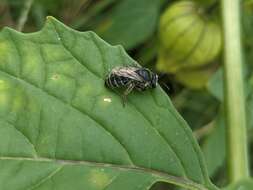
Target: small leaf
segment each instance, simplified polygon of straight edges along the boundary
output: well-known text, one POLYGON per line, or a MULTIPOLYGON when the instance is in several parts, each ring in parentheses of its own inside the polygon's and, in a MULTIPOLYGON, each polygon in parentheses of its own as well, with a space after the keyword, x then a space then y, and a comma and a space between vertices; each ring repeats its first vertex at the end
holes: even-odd
POLYGON ((212 125, 213 125, 213 129, 209 135, 204 141, 202 146, 202 150, 206 161, 209 174, 210 177, 213 177, 219 169, 223 166, 225 162, 226 150, 226 143, 225 145, 226 139, 225 132, 224 115, 222 111, 220 111, 217 117, 214 121, 212 125))
POLYGON ((126 107, 123 107, 120 96, 104 87, 104 79, 109 70, 116 66, 123 65, 131 65, 136 64, 120 46, 110 46, 92 32, 77 32, 65 26, 50 16, 45 26, 41 31, 29 34, 22 34, 6 27, 0 34, 0 176, 0 189, 8 190, 35 189, 73 189, 77 190, 90 189, 100 190, 105 189, 134 189, 147 189, 155 182, 162 181, 191 189, 216 189, 209 180, 200 150, 187 125, 174 109, 169 99, 160 88, 142 93, 132 93, 129 97, 126 107))
MULTIPOLYGON (((223 87, 223 83, 222 81, 224 76, 223 75, 223 69, 221 68, 219 68, 210 78, 207 84, 207 88, 210 93, 216 98, 222 102, 223 102, 223 91, 224 91, 223 87)), ((243 71, 244 78, 244 82, 245 96, 247 97, 251 94, 253 87, 253 83, 251 84, 250 78, 248 75, 250 74, 250 70, 247 65, 244 65, 244 73, 243 71)))
POLYGON ((223 71, 222 69, 218 69, 212 76, 209 80, 207 84, 207 88, 212 95, 216 98, 221 101, 223 101, 223 81, 222 83, 223 79, 223 71))

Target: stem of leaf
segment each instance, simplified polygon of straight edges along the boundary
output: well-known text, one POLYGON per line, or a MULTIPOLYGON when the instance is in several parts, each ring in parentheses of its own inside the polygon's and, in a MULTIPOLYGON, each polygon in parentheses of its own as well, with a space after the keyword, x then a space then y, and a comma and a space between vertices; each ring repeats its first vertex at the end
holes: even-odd
POLYGON ((27 20, 27 17, 29 13, 31 7, 33 3, 33 0, 27 0, 24 2, 24 6, 21 12, 21 14, 18 20, 17 29, 18 31, 22 31, 25 24, 27 20))
POLYGON ((242 58, 242 51, 240 35, 240 0, 222 0, 222 12, 224 32, 224 68, 225 72, 224 77, 224 83, 225 89, 224 98, 226 102, 225 106, 227 123, 227 138, 228 150, 227 154, 228 168, 229 182, 235 182, 241 179, 249 177, 247 144, 246 129, 245 99, 244 92, 244 87, 242 69, 243 65, 242 58))

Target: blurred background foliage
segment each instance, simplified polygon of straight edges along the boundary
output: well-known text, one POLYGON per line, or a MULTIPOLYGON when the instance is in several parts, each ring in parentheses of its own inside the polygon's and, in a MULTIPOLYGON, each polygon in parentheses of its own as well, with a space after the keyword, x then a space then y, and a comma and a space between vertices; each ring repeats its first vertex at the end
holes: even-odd
MULTIPOLYGON (((223 95, 222 46, 222 30, 220 14, 220 5, 218 0, 195 0, 189 1, 161 0, 48 0, 0 0, 0 28, 7 26, 18 29, 23 16, 27 10, 28 16, 22 31, 31 32, 39 30, 43 25, 47 16, 52 15, 71 27, 81 31, 93 30, 105 40, 114 45, 121 44, 134 59, 144 66, 152 69, 159 74, 161 85, 171 98, 177 109, 189 124, 200 144, 207 161, 208 169, 211 179, 219 186, 226 185, 225 159, 226 151, 226 133, 223 110, 223 95), (30 10, 27 4, 31 3, 30 10)), ((245 0, 241 2, 242 14, 242 39, 244 50, 245 67, 244 71, 247 106, 249 138, 249 143, 253 143, 253 73, 252 65, 253 55, 253 0, 245 0)), ((153 189, 164 189, 164 184, 156 184, 153 189)))

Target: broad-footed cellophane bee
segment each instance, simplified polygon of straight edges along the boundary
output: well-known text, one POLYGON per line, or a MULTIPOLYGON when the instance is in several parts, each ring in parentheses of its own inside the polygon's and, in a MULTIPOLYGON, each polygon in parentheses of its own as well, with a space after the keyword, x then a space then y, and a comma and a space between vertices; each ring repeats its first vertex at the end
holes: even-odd
POLYGON ((119 67, 115 67, 107 76, 105 80, 105 84, 108 88, 112 89, 117 88, 125 88, 125 90, 123 94, 123 105, 125 105, 127 95, 134 89, 138 90, 139 91, 144 91, 148 89, 151 89, 156 87, 158 83, 158 75, 149 70, 149 69, 136 66, 123 66, 119 67))

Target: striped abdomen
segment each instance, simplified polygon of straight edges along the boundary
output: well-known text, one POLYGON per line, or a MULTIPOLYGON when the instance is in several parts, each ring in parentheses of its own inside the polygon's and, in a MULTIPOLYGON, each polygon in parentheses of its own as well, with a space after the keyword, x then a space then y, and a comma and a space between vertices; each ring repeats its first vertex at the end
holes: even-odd
POLYGON ((115 88, 124 87, 128 85, 131 80, 132 79, 123 76, 119 76, 114 74, 110 74, 106 79, 105 81, 105 85, 110 88, 115 88))

